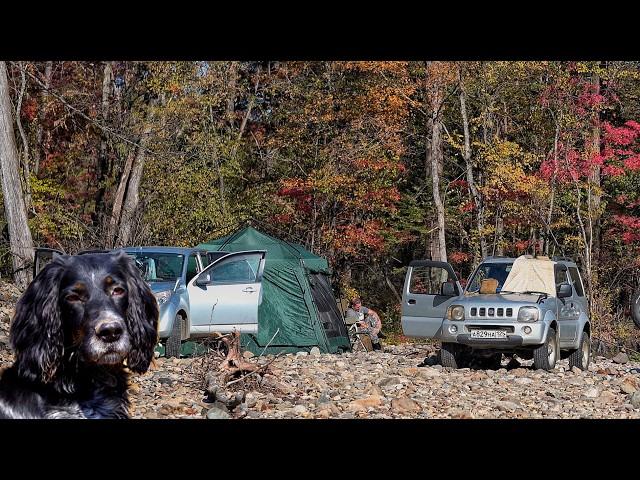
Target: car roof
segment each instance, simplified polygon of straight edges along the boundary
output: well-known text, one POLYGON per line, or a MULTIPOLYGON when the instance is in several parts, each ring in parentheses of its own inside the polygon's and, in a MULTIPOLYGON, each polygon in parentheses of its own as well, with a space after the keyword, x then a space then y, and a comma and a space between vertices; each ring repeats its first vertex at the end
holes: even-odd
POLYGON ((516 259, 512 257, 494 256, 488 256, 483 259, 481 263, 513 263, 516 259))
POLYGON ((187 255, 194 252, 205 252, 205 250, 201 248, 187 247, 159 246, 140 246, 138 247, 124 247, 123 250, 128 253, 167 253, 182 254, 187 255))
MULTIPOLYGON (((490 256, 484 258, 481 263, 512 263, 517 259, 512 257, 494 256, 490 256)), ((553 257, 548 260, 554 261, 556 263, 565 265, 570 266, 578 266, 571 258, 565 257, 553 257)))

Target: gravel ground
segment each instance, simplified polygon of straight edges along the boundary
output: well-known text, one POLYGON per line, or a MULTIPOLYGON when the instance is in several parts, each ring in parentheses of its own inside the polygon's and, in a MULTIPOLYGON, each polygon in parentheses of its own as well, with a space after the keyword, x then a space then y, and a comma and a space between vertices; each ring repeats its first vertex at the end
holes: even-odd
MULTIPOLYGON (((137 418, 454 418, 640 418, 640 363, 631 361, 623 354, 611 359, 596 356, 587 371, 569 370, 567 360, 560 361, 553 372, 534 370, 530 361, 504 361, 499 370, 446 369, 436 364, 436 347, 426 344, 405 344, 386 347, 383 352, 369 352, 335 355, 317 353, 246 358, 250 362, 265 366, 263 374, 251 376, 228 387, 217 368, 220 359, 212 354, 193 358, 173 359, 157 358, 148 373, 131 376, 131 417, 137 418), (216 397, 206 392, 212 379, 219 386, 216 397)), ((0 369, 12 364, 12 355, 8 345, 8 327, 19 292, 14 286, 0 282, 0 369)))
MULTIPOLYGON (((585 373, 577 369, 569 370, 567 360, 560 361, 553 372, 533 370, 530 362, 504 362, 499 370, 445 369, 435 363, 435 348, 429 345, 405 344, 388 348, 383 352, 374 352, 339 355, 287 355, 275 359, 260 383, 253 379, 244 386, 240 382, 234 385, 232 394, 243 392, 246 399, 231 411, 220 403, 211 403, 206 395, 203 374, 206 370, 201 359, 158 359, 153 370, 135 378, 132 387, 132 417, 138 418, 329 418, 640 418, 640 364, 631 362, 621 364, 598 356, 585 373)), ((263 364, 274 359, 266 357, 259 360, 263 364)))

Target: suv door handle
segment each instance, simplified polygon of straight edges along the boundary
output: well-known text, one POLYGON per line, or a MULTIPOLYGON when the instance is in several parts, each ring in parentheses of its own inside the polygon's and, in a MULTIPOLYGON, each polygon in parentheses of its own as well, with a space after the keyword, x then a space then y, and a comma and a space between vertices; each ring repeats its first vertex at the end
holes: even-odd
POLYGON ((241 291, 248 293, 254 293, 255 291, 256 290, 251 287, 248 287, 244 289, 241 291))
POLYGON ((408 304, 414 305, 416 304, 416 300, 414 299, 409 299, 408 302, 408 304))

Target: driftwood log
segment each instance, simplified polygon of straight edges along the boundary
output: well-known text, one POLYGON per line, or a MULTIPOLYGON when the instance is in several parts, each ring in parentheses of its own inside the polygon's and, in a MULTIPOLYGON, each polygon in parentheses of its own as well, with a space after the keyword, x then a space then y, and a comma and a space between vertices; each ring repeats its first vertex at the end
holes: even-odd
POLYGON ((233 378, 245 375, 256 371, 260 369, 259 365, 245 361, 242 356, 240 338, 240 332, 233 332, 232 334, 221 337, 221 340, 226 347, 227 351, 226 357, 219 367, 219 370, 223 371, 226 373, 225 377, 227 381, 233 378))

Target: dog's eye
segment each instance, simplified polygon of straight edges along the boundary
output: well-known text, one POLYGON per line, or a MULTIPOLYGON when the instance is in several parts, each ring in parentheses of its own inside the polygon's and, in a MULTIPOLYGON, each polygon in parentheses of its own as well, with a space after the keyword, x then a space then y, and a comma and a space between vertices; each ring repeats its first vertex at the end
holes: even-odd
POLYGON ((81 301, 81 299, 79 295, 72 293, 65 297, 65 300, 69 302, 77 302, 81 301))
POLYGON ((123 288, 119 287, 116 287, 112 290, 111 295, 114 296, 120 296, 124 295, 125 291, 123 288))

